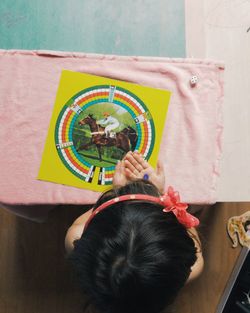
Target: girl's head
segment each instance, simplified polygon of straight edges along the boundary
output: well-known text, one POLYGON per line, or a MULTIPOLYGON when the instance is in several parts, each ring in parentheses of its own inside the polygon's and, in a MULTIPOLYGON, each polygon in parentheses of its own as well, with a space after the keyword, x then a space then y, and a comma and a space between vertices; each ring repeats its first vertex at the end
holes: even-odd
MULTIPOLYGON (((190 275, 191 269, 196 260, 196 248, 184 225, 180 224, 173 213, 164 213, 161 204, 143 201, 132 200, 124 202, 116 202, 99 213, 92 219, 80 239, 75 242, 75 246, 70 258, 74 265, 81 285, 84 291, 90 298, 100 312, 115 313, 126 313, 131 312, 136 313, 159 312, 167 305, 172 303, 178 292, 190 275)), ((118 189, 114 189, 104 194, 96 203, 95 208, 114 197, 130 194, 145 194, 158 197, 159 193, 155 186, 146 181, 136 181, 118 189)))

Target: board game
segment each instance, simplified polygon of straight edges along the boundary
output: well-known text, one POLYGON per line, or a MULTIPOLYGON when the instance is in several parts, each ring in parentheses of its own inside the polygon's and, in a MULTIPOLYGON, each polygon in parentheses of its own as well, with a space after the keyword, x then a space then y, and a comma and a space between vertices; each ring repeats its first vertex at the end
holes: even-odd
POLYGON ((63 70, 60 81, 41 164, 38 179, 83 188, 99 191, 103 191, 110 188, 116 164, 129 151, 137 150, 152 166, 156 165, 160 144, 170 98, 170 91, 151 88, 103 77, 63 70))

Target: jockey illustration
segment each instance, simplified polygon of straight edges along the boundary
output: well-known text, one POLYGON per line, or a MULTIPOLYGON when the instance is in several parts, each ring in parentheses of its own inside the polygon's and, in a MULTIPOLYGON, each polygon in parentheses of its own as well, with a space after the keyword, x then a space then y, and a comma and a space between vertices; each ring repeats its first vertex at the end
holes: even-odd
POLYGON ((105 129, 104 131, 107 138, 108 137, 115 137, 115 132, 112 131, 117 128, 120 124, 118 120, 112 116, 107 112, 105 112, 103 113, 104 119, 98 120, 97 123, 99 125, 105 126, 105 129), (106 126, 104 125, 108 125, 106 126))

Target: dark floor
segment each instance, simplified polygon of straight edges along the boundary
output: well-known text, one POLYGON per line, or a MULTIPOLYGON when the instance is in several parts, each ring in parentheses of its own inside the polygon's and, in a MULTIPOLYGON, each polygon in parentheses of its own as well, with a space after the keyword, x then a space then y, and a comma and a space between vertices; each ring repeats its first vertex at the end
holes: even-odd
MULTIPOLYGON (((64 237, 67 229, 74 219, 82 213, 82 209, 72 206, 70 207, 59 207, 51 213, 48 220, 41 224, 29 221, 16 216, 0 208, 0 313, 50 313, 54 312, 67 313, 80 313, 93 310, 81 296, 74 281, 65 257, 64 246, 64 237)), ((204 210, 201 217, 202 221, 200 230, 203 241, 205 261, 205 269, 200 278, 185 287, 176 301, 173 312, 180 313, 214 313, 215 309, 235 261, 240 251, 240 248, 233 249, 226 233, 226 222, 230 216, 241 214, 246 211, 250 210, 250 203, 222 203, 204 210)))

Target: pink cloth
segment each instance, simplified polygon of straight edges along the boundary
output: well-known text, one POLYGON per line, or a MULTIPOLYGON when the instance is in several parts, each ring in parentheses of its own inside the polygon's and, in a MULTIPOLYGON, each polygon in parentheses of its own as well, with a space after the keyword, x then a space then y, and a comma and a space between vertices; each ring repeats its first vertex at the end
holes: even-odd
POLYGON ((156 88, 167 89, 172 92, 167 121, 164 131, 160 152, 160 159, 164 160, 167 185, 171 185, 180 192, 182 201, 195 204, 212 203, 216 202, 216 184, 219 174, 219 163, 221 155, 222 132, 223 74, 224 66, 213 61, 190 59, 178 59, 143 57, 128 57, 108 55, 100 55, 65 52, 0 50, 0 93, 1 97, 0 114, 0 202, 7 204, 88 204, 96 201, 98 193, 92 191, 36 180, 39 168, 62 69, 94 74, 122 80, 156 88), (190 87, 190 78, 194 75, 198 75, 198 81, 195 87, 190 87))

